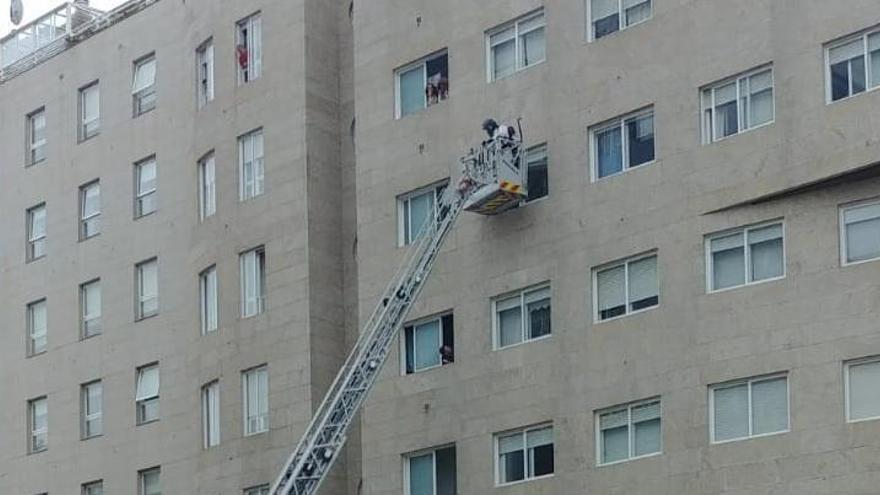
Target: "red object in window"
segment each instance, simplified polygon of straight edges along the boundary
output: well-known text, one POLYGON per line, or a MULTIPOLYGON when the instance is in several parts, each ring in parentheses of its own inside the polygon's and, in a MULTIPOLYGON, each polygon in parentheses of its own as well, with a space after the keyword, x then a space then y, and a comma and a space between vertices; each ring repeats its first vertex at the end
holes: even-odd
POLYGON ((238 63, 242 69, 247 69, 248 65, 248 51, 246 45, 238 45, 236 48, 238 63))

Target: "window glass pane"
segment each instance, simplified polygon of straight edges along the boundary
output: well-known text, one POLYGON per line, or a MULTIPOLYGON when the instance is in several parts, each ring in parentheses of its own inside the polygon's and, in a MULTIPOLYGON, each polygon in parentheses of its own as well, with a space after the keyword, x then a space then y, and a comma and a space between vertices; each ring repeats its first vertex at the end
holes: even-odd
POLYGON ((715 138, 717 139, 738 133, 737 85, 735 82, 715 89, 715 138))
POLYGON ((623 314, 626 312, 625 276, 625 267, 623 265, 598 272, 597 277, 598 304, 599 318, 604 319, 623 314))
POLYGON ((870 82, 871 87, 880 86, 880 33, 876 33, 868 36, 868 42, 869 60, 871 79, 870 77, 871 84, 870 82))
POLYGON ((594 36, 596 39, 619 30, 619 5, 618 0, 591 0, 591 16, 594 28, 594 36))
POLYGON ((399 79, 400 93, 399 97, 400 101, 400 115, 403 116, 410 114, 425 107, 425 83, 424 79, 423 66, 420 65, 416 67, 400 74, 399 79))
POLYGON ((597 167, 597 173, 600 178, 617 173, 622 172, 621 133, 621 129, 616 126, 609 129, 597 132, 595 136, 596 143, 597 167))
POLYGON ((652 256, 629 263, 629 299, 632 311, 656 305, 658 302, 658 297, 659 293, 657 271, 657 256, 652 256))
POLYGON ((860 56, 850 61, 850 68, 851 78, 852 94, 859 93, 865 91, 866 87, 865 60, 865 56, 860 56))
POLYGON ((648 19, 651 15, 651 0, 641 2, 638 0, 623 0, 624 12, 624 23, 626 27, 648 19))
POLYGON ((713 389, 714 403, 714 441, 722 441, 749 436, 748 384, 742 384, 729 387, 713 389))
POLYGON ((521 450, 501 455, 501 483, 518 481, 525 479, 525 464, 524 451, 521 450))
POLYGON ((440 322, 438 319, 415 326, 415 365, 417 369, 423 369, 441 364, 439 352, 440 343, 440 322))
POLYGON ((455 447, 449 447, 435 451, 436 490, 436 495, 457 495, 456 452, 455 447))
POLYGON ((522 38, 522 65, 526 67, 545 60, 545 40, 544 27, 526 33, 522 38))
MULTIPOLYGON (((629 434, 627 424, 601 430, 602 439, 601 437, 602 450, 601 451, 603 464, 623 460, 629 458, 629 434)), ((624 419, 625 420, 626 411, 623 411, 624 419)))
POLYGON ((427 77, 424 90, 427 102, 427 107, 446 99, 448 95, 449 86, 448 71, 448 62, 447 55, 444 54, 425 61, 425 72, 427 77))
POLYGON ((712 278, 713 282, 712 286, 714 290, 745 284, 745 262, 743 244, 743 233, 738 233, 732 235, 710 240, 710 247, 712 254, 712 263, 713 271, 712 278))
POLYGON ((410 472, 410 480, 409 495, 434 495, 434 484, 433 480, 434 474, 434 464, 433 453, 428 454, 411 458, 409 462, 410 472))
POLYGON ((412 197, 408 200, 409 204, 410 236, 411 242, 418 238, 433 216, 434 202, 434 193, 430 191, 412 197))
POLYGON ((516 45, 515 40, 511 40, 498 44, 492 47, 493 74, 493 79, 499 79, 507 76, 513 73, 516 68, 516 45))
POLYGON ((551 333, 551 308, 549 290, 541 291, 541 299, 531 301, 526 303, 527 323, 527 336, 531 339, 537 338, 551 333))
POLYGON ((853 420, 880 417, 880 370, 880 362, 871 362, 867 363, 857 364, 849 366, 849 419, 853 420))
POLYGON ((849 61, 843 61, 843 62, 832 64, 830 68, 831 76, 831 82, 832 100, 836 100, 850 96, 849 83, 849 61))
POLYGON ((138 92, 155 85, 156 67, 156 63, 155 59, 151 59, 139 63, 136 68, 133 84, 133 92, 138 92))
POLYGON ((527 188, 528 194, 527 201, 531 201, 548 195, 549 190, 548 185, 546 146, 541 146, 529 150, 527 156, 527 188))
POLYGON ((748 118, 746 125, 750 127, 756 126, 773 120, 773 84, 772 71, 768 70, 749 77, 748 82, 749 94, 749 105, 745 112, 748 118))
POLYGON ((752 434, 757 435, 768 433, 783 431, 788 429, 788 409, 787 378, 782 378, 754 382, 752 386, 752 434))
POLYGON ((635 118, 626 122, 628 143, 629 160, 628 167, 634 167, 652 161, 655 155, 654 148, 654 129, 653 114, 635 118))
POLYGON ((136 394, 136 400, 142 400, 157 397, 159 393, 159 368, 153 365, 152 367, 141 369, 139 373, 136 394))
POLYGON ((880 217, 876 218, 866 219, 847 223, 845 228, 846 242, 846 262, 853 262, 862 261, 880 257, 880 217))
POLYGON ((530 459, 530 465, 531 473, 528 474, 535 477, 544 476, 554 473, 554 448, 552 443, 548 444, 545 444, 535 447, 529 451, 530 459))
POLYGON ((499 334, 499 343, 501 347, 516 344, 522 342, 522 315, 521 309, 518 305, 517 307, 500 311, 498 312, 499 334))
POLYGON ((750 245, 751 273, 751 281, 758 281, 782 276, 784 273, 782 225, 774 225, 749 231, 748 236, 750 245))
POLYGON ((633 424, 634 434, 634 450, 633 455, 637 457, 654 453, 659 453, 661 449, 661 420, 659 417, 654 419, 638 422, 633 424))

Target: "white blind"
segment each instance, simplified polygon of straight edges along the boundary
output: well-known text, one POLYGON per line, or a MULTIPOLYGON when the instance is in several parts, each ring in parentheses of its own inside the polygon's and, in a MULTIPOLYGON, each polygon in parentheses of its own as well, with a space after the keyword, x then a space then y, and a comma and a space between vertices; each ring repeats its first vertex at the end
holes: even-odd
POLYGON ((630 263, 629 268, 629 281, 630 301, 638 301, 652 297, 657 296, 659 292, 658 286, 657 267, 657 256, 651 256, 646 258, 630 263))
POLYGON ((713 389, 714 407, 714 441, 722 441, 749 436, 748 387, 747 383, 729 387, 713 389))
POLYGON ((84 122, 90 122, 98 118, 99 114, 99 92, 97 84, 83 90, 82 97, 82 109, 84 122))
POLYGON ((593 21, 599 20, 614 14, 618 14, 619 5, 618 0, 591 0, 591 16, 593 21))
POLYGON ((754 382, 752 386, 752 434, 756 435, 787 430, 788 426, 788 409, 787 378, 783 377, 769 380, 754 382))
POLYGON ((880 416, 880 370, 880 362, 872 362, 849 366, 849 419, 856 420, 880 416))
POLYGON ((150 299, 157 296, 158 289, 157 276, 157 264, 154 260, 140 265, 141 287, 141 300, 150 299))
POLYGON ((600 428, 602 430, 624 426, 628 425, 628 412, 625 408, 624 410, 616 411, 603 414, 600 417, 600 428))
POLYGON ((42 206, 31 210, 31 239, 36 239, 46 235, 46 210, 45 206, 42 206))
POLYGON ((880 218, 880 203, 874 204, 847 209, 844 213, 844 220, 846 224, 867 220, 880 218))
POLYGON ((783 234, 781 224, 777 224, 766 227, 751 230, 748 234, 749 243, 754 244, 774 239, 782 238, 783 234))
POLYGON ((880 218, 851 223, 846 226, 847 261, 851 262, 865 260, 880 257, 880 218))
POLYGON ((152 59, 139 63, 136 67, 133 83, 132 92, 136 93, 152 86, 155 84, 156 70, 156 61, 154 57, 152 59))
POLYGON ((652 403, 639 405, 632 408, 631 414, 633 423, 651 420, 659 418, 661 413, 660 402, 654 402, 652 403))
POLYGON ((553 444, 553 431, 552 427, 542 428, 543 429, 528 431, 526 437, 526 448, 532 448, 540 446, 553 444))
POLYGON ((31 329, 33 337, 42 337, 46 335, 47 331, 46 302, 39 302, 30 306, 31 318, 31 329))
POLYGON ((618 306, 625 305, 625 268, 623 265, 602 271, 597 274, 598 302, 599 310, 602 311, 613 308, 618 306))
POLYGON ((498 442, 499 446, 499 454, 504 455, 513 452, 523 450, 523 436, 520 432, 516 434, 500 437, 498 442))
POLYGON ((736 82, 728 84, 715 89, 715 105, 719 106, 726 103, 735 101, 737 96, 736 86, 736 82))
POLYGON ((844 45, 829 50, 829 63, 833 65, 859 56, 864 55, 864 45, 862 39, 860 38, 844 45))
POLYGON ((159 370, 157 366, 152 366, 152 367, 141 369, 139 373, 136 394, 136 401, 139 401, 156 397, 158 396, 160 383, 159 374, 159 370))
POLYGON ((100 187, 98 183, 96 183, 84 189, 83 194, 83 201, 82 214, 83 218, 88 218, 100 212, 100 187))
POLYGON ((101 294, 99 282, 93 282, 83 286, 83 316, 86 321, 100 316, 101 312, 101 294))

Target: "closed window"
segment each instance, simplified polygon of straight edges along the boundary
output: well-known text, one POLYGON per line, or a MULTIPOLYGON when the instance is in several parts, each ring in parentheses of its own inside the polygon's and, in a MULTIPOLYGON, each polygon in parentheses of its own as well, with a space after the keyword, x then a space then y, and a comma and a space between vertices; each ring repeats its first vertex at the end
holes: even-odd
POLYGON ((409 455, 404 458, 405 470, 404 474, 405 484, 405 495, 453 495, 457 494, 456 450, 454 445, 425 452, 409 455))
POLYGON ((136 319, 141 319, 158 314, 158 262, 155 258, 140 263, 136 265, 136 286, 137 290, 136 307, 136 319))
POLYGON ((156 102, 156 59, 154 55, 150 55, 134 63, 134 71, 132 87, 133 103, 133 114, 135 117, 140 115, 155 108, 156 102))
POLYGON ((100 181, 94 181, 85 185, 80 187, 80 239, 82 240, 90 238, 100 233, 101 229, 100 222, 101 207, 100 188, 100 181))
POLYGON ((159 400, 160 378, 158 364, 151 364, 137 369, 136 390, 136 420, 139 425, 158 420, 159 418, 159 400))
POLYGON ((710 143, 741 132, 773 122, 774 118, 774 80, 772 68, 764 67, 714 84, 702 90, 703 136, 703 143, 710 143))
POLYGON ((654 123, 653 108, 623 117, 595 127, 591 131, 593 151, 592 155, 594 174, 596 179, 618 174, 625 171, 655 161, 654 123))
POLYGON ((449 90, 448 54, 444 51, 441 53, 433 55, 395 71, 396 101, 396 117, 400 118, 436 104, 448 98, 449 90))
POLYGON ((265 251, 263 247, 259 247, 240 254, 241 311, 242 318, 254 316, 262 313, 265 309, 266 286, 265 275, 265 251))
POLYGON ((97 81, 79 90, 80 121, 79 124, 79 139, 83 141, 99 134, 101 125, 100 118, 100 105, 99 86, 97 81))
POLYGON ((156 211, 157 207, 157 167, 156 158, 153 156, 136 163, 134 167, 135 175, 135 194, 134 215, 136 219, 150 214, 156 211))
POLYGON ((96 481, 88 483, 82 485, 82 495, 103 495, 103 481, 96 481))
POLYGON ((266 365, 242 372, 242 381, 244 412, 244 432, 246 436, 268 431, 269 427, 268 384, 268 369, 266 365))
POLYGON ((29 453, 35 453, 47 450, 48 446, 48 404, 46 396, 28 401, 28 417, 30 437, 29 446, 29 453))
POLYGON ((755 378, 712 386, 710 390, 710 413, 712 442, 717 443, 784 432, 789 430, 788 382, 787 375, 775 375, 775 376, 755 378))
POLYGON ((80 285, 80 299, 81 311, 80 328, 82 338, 88 338, 102 333, 102 308, 101 285, 100 279, 96 279, 80 285))
POLYGON ((848 421, 853 422, 867 420, 880 419, 880 369, 880 358, 869 358, 845 363, 845 370, 846 412, 848 421))
POLYGON ((454 348, 453 315, 448 314, 439 317, 435 317, 404 326, 403 338, 405 361, 405 373, 408 374, 433 368, 454 362, 454 348))
POLYGON ((587 0, 590 22, 591 39, 598 39, 649 19, 652 15, 652 0, 587 0))
POLYGON ((99 380, 85 384, 81 386, 81 411, 82 416, 81 425, 81 435, 82 439, 89 439, 103 434, 103 383, 99 380))
POLYGON ((243 495, 269 495, 270 487, 269 485, 261 485, 254 487, 248 488, 244 490, 243 495))
POLYGON ((546 144, 541 144, 528 149, 525 155, 527 175, 527 194, 526 203, 541 198, 545 197, 549 194, 547 148, 546 144))
POLYGON ((238 72, 238 82, 240 85, 254 80, 261 76, 262 68, 262 40, 261 15, 257 13, 237 23, 236 48, 236 56, 238 72))
POLYGON ((46 255, 47 238, 47 212, 45 203, 33 207, 27 210, 26 214, 27 224, 27 261, 33 261, 39 259, 46 255))
POLYGON ((216 266, 211 266, 200 273, 200 311, 201 333, 205 335, 218 329, 218 292, 217 273, 216 266))
POLYGON ((157 467, 138 472, 139 495, 161 495, 160 476, 160 468, 157 467))
POLYGON ((659 304, 659 283, 656 253, 633 258, 612 264, 595 270, 595 283, 594 287, 596 312, 595 317, 597 322, 630 314, 650 308, 655 307, 659 304))
POLYGON ((33 112, 27 116, 26 124, 27 146, 27 155, 26 165, 32 165, 43 161, 46 157, 47 140, 46 129, 46 110, 42 108, 33 112))
POLYGON ((544 425, 496 435, 496 484, 504 484, 533 479, 554 474, 554 441, 552 425, 544 425))
POLYGON ((846 98, 880 86, 880 32, 875 30, 858 35, 830 45, 826 47, 827 73, 827 99, 831 102, 846 98))
POLYGON ((260 195, 264 193, 264 150, 263 129, 258 129, 249 133, 239 137, 239 177, 240 201, 245 201, 260 195))
POLYGON ((543 9, 492 30, 487 35, 489 65, 489 81, 500 79, 545 60, 545 23, 543 9))
POLYGON ((710 236, 707 240, 707 259, 710 291, 725 289, 783 277, 785 273, 783 231, 783 223, 771 223, 710 236))
POLYGON ((499 298, 493 301, 494 310, 495 348, 502 348, 541 338, 551 334, 551 312, 550 289, 549 285, 541 287, 524 290, 517 293, 499 298))
POLYGON ((28 304, 26 310, 27 315, 28 355, 32 356, 46 352, 47 346, 47 304, 45 298, 28 304))
POLYGON ((202 407, 203 443, 203 448, 207 449, 219 445, 220 441, 220 418, 219 381, 215 380, 203 386, 201 395, 202 407))
POLYGON ((214 49, 213 40, 208 40, 199 47, 196 52, 197 74, 197 95, 199 108, 201 108, 214 99, 214 49))
POLYGON ((660 400, 649 400, 621 406, 602 411, 597 414, 597 443, 599 464, 608 464, 657 454, 661 453, 661 405, 660 400))
POLYGON ((880 202, 845 207, 841 209, 841 250, 842 264, 844 265, 880 259, 880 202))
POLYGON ((215 160, 214 154, 212 151, 198 162, 199 180, 199 209, 201 221, 215 214, 216 208, 215 160))
POLYGON ((437 205, 446 187, 446 183, 434 185, 408 193, 398 198, 398 245, 403 246, 413 244, 429 227, 430 223, 437 215, 437 205))

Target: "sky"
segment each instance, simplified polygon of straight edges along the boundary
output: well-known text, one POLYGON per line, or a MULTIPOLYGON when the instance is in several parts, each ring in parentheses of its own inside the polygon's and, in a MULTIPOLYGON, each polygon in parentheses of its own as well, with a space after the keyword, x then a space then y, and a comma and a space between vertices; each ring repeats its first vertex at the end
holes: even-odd
MULTIPOLYGON (((22 0, 24 13, 23 19, 20 25, 24 25, 36 18, 65 3, 65 0, 22 0)), ((9 18, 9 12, 10 0, 0 0, 0 38, 6 35, 12 30, 13 26, 9 18)), ((124 0, 90 0, 90 6, 103 10, 108 10, 124 2, 124 0)))

